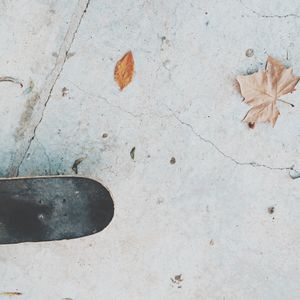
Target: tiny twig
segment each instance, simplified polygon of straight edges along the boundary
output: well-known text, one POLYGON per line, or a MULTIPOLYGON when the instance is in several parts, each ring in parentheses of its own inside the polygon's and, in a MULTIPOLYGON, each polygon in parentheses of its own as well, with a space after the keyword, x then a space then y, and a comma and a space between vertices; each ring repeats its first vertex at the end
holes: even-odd
POLYGON ((282 102, 291 106, 291 107, 295 107, 295 105, 286 101, 282 100, 283 99, 278 99, 278 101, 282 102))
POLYGON ((4 77, 0 77, 0 82, 6 82, 4 81, 8 82, 12 82, 20 85, 22 89, 23 85, 22 82, 15 78, 8 76, 2 76, 4 77))

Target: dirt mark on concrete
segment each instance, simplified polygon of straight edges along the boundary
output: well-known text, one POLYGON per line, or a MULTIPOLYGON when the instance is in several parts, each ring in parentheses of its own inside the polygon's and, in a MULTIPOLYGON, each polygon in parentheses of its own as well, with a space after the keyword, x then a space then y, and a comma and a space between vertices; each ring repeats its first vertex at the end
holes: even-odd
POLYGON ((32 120, 32 117, 34 109, 40 98, 39 94, 37 93, 35 93, 28 99, 26 103, 22 114, 20 118, 18 127, 17 127, 15 135, 15 139, 17 142, 23 139, 24 137, 24 135, 30 124, 32 120))

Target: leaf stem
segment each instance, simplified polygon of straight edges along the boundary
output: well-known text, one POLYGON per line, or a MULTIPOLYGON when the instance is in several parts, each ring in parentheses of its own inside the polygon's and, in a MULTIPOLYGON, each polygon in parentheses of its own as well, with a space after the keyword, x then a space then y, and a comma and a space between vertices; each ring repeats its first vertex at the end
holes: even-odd
POLYGON ((293 107, 295 107, 295 105, 286 101, 285 101, 281 99, 276 100, 279 101, 289 105, 293 107))

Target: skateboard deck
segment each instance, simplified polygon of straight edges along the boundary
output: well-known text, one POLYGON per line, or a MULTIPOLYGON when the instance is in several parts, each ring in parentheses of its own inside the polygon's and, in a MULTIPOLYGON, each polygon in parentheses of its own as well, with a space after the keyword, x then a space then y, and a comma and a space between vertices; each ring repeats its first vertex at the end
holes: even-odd
POLYGON ((34 177, 22 178, 0 179, 0 244, 10 244, 14 243, 48 241, 78 238, 96 233, 104 229, 110 222, 114 213, 114 206, 112 198, 109 192, 101 183, 89 178, 72 176, 56 176, 54 177, 34 177))

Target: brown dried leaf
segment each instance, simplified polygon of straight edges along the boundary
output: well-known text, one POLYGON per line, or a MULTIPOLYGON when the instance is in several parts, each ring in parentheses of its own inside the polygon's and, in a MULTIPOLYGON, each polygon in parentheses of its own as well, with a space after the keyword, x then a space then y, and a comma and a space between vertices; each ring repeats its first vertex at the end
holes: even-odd
POLYGON ((118 61, 115 67, 114 74, 115 81, 117 82, 120 88, 120 90, 123 90, 132 80, 134 72, 134 61, 133 56, 131 51, 129 51, 118 61))
POLYGON ((248 104, 252 107, 247 113, 243 120, 248 123, 249 127, 253 128, 257 122, 270 122, 274 128, 277 119, 280 113, 276 105, 276 100, 285 102, 279 98, 284 95, 293 92, 300 78, 300 76, 294 76, 292 68, 287 68, 279 61, 269 56, 267 62, 265 70, 261 70, 254 74, 242 76, 243 75, 237 76, 237 80, 240 86, 242 96, 244 97, 244 102, 248 104))

